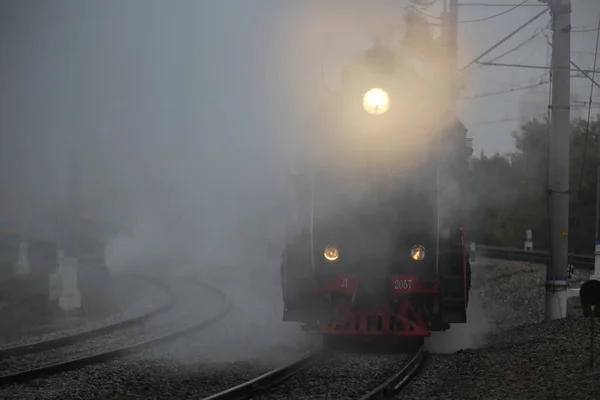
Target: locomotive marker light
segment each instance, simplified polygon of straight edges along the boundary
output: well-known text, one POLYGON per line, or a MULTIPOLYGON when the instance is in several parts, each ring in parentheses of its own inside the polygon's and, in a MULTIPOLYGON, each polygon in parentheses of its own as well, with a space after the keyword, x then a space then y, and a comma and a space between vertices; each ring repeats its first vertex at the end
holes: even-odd
POLYGON ((582 285, 580 289, 580 298, 583 311, 585 317, 591 317, 590 356, 590 363, 593 368, 594 362, 594 340, 595 332, 594 334, 595 322, 595 309, 600 306, 600 281, 594 280, 589 280, 582 285))
POLYGON ((413 258, 413 260, 418 261, 423 260, 425 256, 425 248, 420 245, 416 245, 411 248, 411 258, 413 258))
POLYGON ((388 111, 390 103, 390 99, 387 92, 380 88, 373 88, 368 91, 364 94, 363 101, 363 106, 365 110, 370 114, 375 115, 379 115, 383 114, 388 111))
POLYGON ((339 250, 334 246, 326 246, 324 250, 324 256, 326 260, 331 261, 336 261, 339 257, 339 250))

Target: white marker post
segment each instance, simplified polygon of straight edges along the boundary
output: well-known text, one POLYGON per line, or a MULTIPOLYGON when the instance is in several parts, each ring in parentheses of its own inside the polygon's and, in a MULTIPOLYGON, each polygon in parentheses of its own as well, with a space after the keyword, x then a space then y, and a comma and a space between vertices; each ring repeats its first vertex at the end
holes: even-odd
POLYGON ((475 264, 477 262, 476 251, 476 244, 475 242, 471 242, 470 247, 470 262, 471 264, 475 264))
POLYGON ((60 272, 62 286, 60 295, 58 300, 59 306, 63 311, 70 311, 81 308, 81 297, 78 285, 78 261, 76 258, 66 257, 63 260, 61 267, 61 274, 60 272))

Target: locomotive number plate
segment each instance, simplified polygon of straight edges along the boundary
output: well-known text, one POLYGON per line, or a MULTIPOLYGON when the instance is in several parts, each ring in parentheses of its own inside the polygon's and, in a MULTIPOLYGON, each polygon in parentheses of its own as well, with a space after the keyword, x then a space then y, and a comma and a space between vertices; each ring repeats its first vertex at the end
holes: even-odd
POLYGON ((413 280, 411 279, 395 279, 394 282, 394 290, 403 290, 401 291, 407 290, 411 290, 413 285, 413 280))
POLYGON ((417 279, 413 276, 393 276, 391 281, 392 285, 392 292, 396 294, 405 294, 414 292, 418 292, 419 286, 417 279))

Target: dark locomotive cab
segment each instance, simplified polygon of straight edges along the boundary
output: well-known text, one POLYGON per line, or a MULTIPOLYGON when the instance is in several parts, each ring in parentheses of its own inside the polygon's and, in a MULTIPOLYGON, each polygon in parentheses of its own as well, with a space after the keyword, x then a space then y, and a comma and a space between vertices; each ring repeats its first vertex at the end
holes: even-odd
POLYGON ((401 93, 415 93, 422 82, 406 74, 396 75, 379 52, 346 75, 344 89, 330 100, 331 105, 308 126, 304 149, 300 148, 300 167, 290 178, 290 218, 287 225, 285 251, 281 268, 284 305, 284 320, 300 322, 326 335, 363 335, 428 336, 430 330, 446 330, 450 323, 464 323, 470 282, 470 269, 464 238, 465 212, 465 191, 468 152, 465 127, 428 106, 432 101, 425 96, 403 97, 401 93), (373 96, 378 103, 370 116, 367 102, 370 88, 376 88, 373 96), (361 109, 361 93, 365 93, 361 109))

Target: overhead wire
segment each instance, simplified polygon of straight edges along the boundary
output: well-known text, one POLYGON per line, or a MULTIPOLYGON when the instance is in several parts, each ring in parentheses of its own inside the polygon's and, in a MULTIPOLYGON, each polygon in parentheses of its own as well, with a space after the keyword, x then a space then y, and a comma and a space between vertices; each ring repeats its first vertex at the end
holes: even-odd
POLYGON ((576 33, 580 33, 593 32, 597 31, 596 32, 600 30, 600 28, 595 28, 593 29, 577 30, 571 30, 571 32, 576 33))
MULTIPOLYGON (((478 126, 490 125, 500 123, 517 121, 523 118, 520 116, 516 116, 514 117, 507 117, 499 119, 482 121, 465 122, 465 126, 469 127, 478 126)), ((584 107, 578 106, 573 106, 571 107, 577 109, 582 108, 587 108, 587 101, 584 107)), ((593 108, 600 108, 600 104, 595 102, 593 108)), ((549 115, 545 117, 549 120, 550 116, 549 115)), ((548 125, 548 129, 550 128, 548 125)))
POLYGON ((460 6, 463 7, 467 6, 474 7, 511 7, 515 6, 520 7, 546 7, 546 5, 542 4, 512 4, 492 3, 460 3, 460 6))
MULTIPOLYGON (((528 2, 530 0, 525 0, 518 4, 514 5, 509 9, 493 15, 486 17, 478 19, 468 20, 460 20, 456 23, 475 23, 485 21, 501 16, 510 12, 514 10, 528 2)), ((441 20, 441 18, 430 14, 420 9, 413 5, 410 5, 410 9, 411 8, 424 15, 437 20, 441 20)), ((444 25, 443 23, 438 25, 444 25)))
MULTIPOLYGON (((532 89, 536 87, 546 85, 550 83, 550 79, 542 79, 547 74, 543 74, 535 79, 540 79, 540 81, 536 83, 523 84, 522 86, 518 86, 510 87, 509 88, 491 92, 484 92, 482 93, 459 97, 459 100, 464 100, 479 99, 487 97, 491 97, 516 92, 523 90, 532 89)), ((571 78, 581 78, 584 76, 577 74, 571 76, 571 78)), ((586 106, 590 103, 586 101, 582 103, 586 106)))
MULTIPOLYGON (((580 178, 578 192, 578 202, 581 197, 581 193, 583 182, 583 177, 585 170, 587 151, 589 134, 590 128, 591 110, 593 102, 594 85, 594 81, 596 69, 598 55, 598 51, 600 42, 600 29, 597 29, 596 40, 594 55, 594 61, 592 70, 593 70, 591 78, 592 82, 590 86, 589 104, 586 125, 586 130, 584 142, 582 161, 582 165, 580 174, 580 178)), ((599 16, 598 26, 600 27, 600 14, 599 16)), ((598 137, 597 140, 598 143, 598 137)))
MULTIPOLYGON (((549 21, 545 28, 536 28, 535 33, 525 40, 514 47, 497 56, 492 58, 486 61, 492 63, 520 49, 529 43, 537 38, 541 35, 545 35, 545 30, 549 28, 551 21, 549 21)), ((478 62, 476 66, 470 70, 475 70, 486 66, 485 64, 481 64, 478 62)))
POLYGON ((594 32, 600 30, 600 23, 596 24, 587 24, 582 26, 576 27, 572 27, 571 32, 581 33, 590 32, 594 32))
POLYGON ((516 121, 520 119, 520 117, 509 117, 501 119, 484 121, 477 122, 465 123, 465 126, 470 126, 468 127, 477 126, 489 125, 492 124, 506 122, 516 121))
POLYGON ((519 86, 503 90, 490 92, 485 92, 480 94, 460 97, 459 100, 468 100, 477 99, 494 96, 511 93, 518 91, 525 90, 529 89, 548 84, 550 80, 542 80, 542 81, 535 83, 522 86, 519 86))
POLYGON ((547 12, 548 12, 548 8, 546 8, 540 12, 510 33, 505 37, 492 46, 475 58, 463 67, 460 69, 463 71, 480 61, 484 57, 515 35, 520 31, 540 17, 547 12))
POLYGON ((542 29, 538 30, 537 29, 532 36, 531 36, 527 39, 516 46, 497 56, 493 58, 488 60, 488 62, 494 62, 520 49, 524 46, 532 41, 541 35, 545 31, 542 29))

